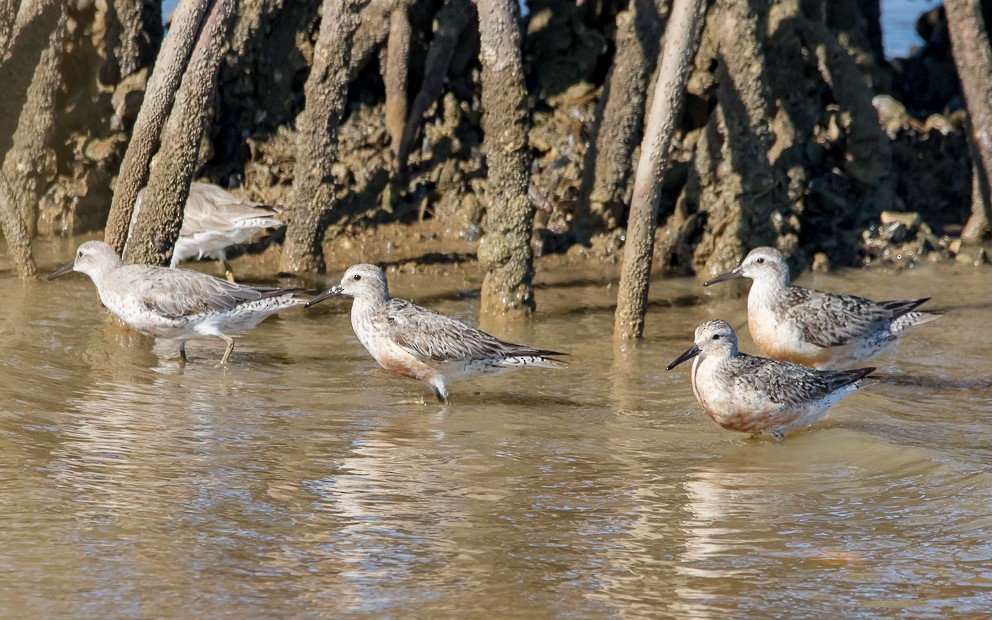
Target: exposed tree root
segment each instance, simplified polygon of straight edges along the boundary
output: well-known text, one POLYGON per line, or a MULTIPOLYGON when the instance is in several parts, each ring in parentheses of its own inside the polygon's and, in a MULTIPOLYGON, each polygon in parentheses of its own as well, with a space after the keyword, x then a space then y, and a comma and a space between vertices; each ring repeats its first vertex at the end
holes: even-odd
POLYGON ((148 182, 151 161, 158 148, 160 136, 171 111, 190 57, 196 44, 201 25, 211 0, 188 0, 179 4, 173 15, 172 26, 162 45, 139 112, 132 131, 132 135, 117 178, 112 204, 105 231, 105 241, 119 253, 123 252, 127 239, 134 204, 138 193, 148 182))
POLYGON ((633 165, 633 155, 642 133, 649 80, 658 61, 658 47, 668 10, 667 3, 662 0, 656 3, 649 0, 630 0, 628 9, 617 16, 616 53, 597 105, 595 119, 590 132, 589 146, 584 158, 582 177, 574 221, 578 233, 615 228, 623 218, 633 165))
POLYGON ((162 147, 149 176, 147 189, 127 247, 126 262, 165 265, 170 264, 174 244, 179 235, 190 185, 198 160, 202 137, 207 124, 215 89, 217 75, 227 44, 227 36, 234 17, 234 0, 214 0, 208 11, 182 79, 175 103, 165 128, 162 147))
POLYGON ((426 111, 439 97, 447 75, 450 64, 460 37, 474 17, 475 9, 468 0, 447 0, 436 16, 434 37, 430 45, 426 60, 423 82, 411 105, 396 153, 396 172, 400 176, 405 174, 412 144, 423 123, 426 111))
POLYGON ((325 217, 333 207, 335 183, 331 168, 337 157, 339 126, 346 102, 347 88, 351 80, 354 58, 352 44, 362 20, 361 12, 365 0, 325 0, 318 41, 314 53, 313 66, 305 87, 306 105, 298 121, 298 149, 294 185, 294 203, 280 265, 281 270, 290 272, 323 271, 325 267, 322 250, 325 217))
POLYGON ((484 142, 487 170, 485 193, 487 204, 485 232, 478 251, 479 260, 486 271, 482 287, 482 312, 484 316, 507 318, 527 316, 535 309, 533 290, 533 251, 530 244, 534 212, 534 207, 528 195, 531 157, 528 141, 529 120, 517 18, 514 0, 479 0, 480 55, 482 66, 482 97, 484 142))
POLYGON ((406 6, 399 6, 393 10, 390 19, 390 28, 387 46, 385 52, 385 61, 382 65, 386 96, 385 107, 385 125, 390 138, 390 143, 395 155, 398 151, 407 114, 407 82, 409 71, 411 28, 406 6))
POLYGON ((614 337, 621 340, 640 338, 643 332, 654 245, 654 239, 662 178, 670 158, 670 148, 685 99, 686 86, 704 20, 705 0, 675 0, 670 21, 666 30, 664 50, 660 60, 660 66, 639 159, 635 180, 615 318, 614 337))

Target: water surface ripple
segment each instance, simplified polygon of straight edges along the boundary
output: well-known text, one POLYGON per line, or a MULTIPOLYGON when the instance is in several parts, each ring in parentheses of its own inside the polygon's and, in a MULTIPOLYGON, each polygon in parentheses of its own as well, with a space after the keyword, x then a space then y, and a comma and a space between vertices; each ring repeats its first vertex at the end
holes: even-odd
MULTIPOLYGON (((612 289, 592 282, 539 288, 540 313, 534 323, 501 330, 501 336, 571 352, 569 370, 522 372, 496 380, 454 384, 454 406, 412 404, 427 388, 381 372, 352 335, 344 304, 288 312, 240 338, 227 371, 212 368, 224 344, 207 340, 190 343, 191 364, 179 365, 174 344, 139 337, 108 320, 87 278, 22 283, 7 273, 0 277, 0 334, 5 345, 0 369, 0 567, 0 611, 4 617, 288 616, 297 617, 550 617, 777 617, 985 614, 992 605, 992 425, 989 271, 940 265, 898 274, 850 272, 801 279, 803 285, 888 299, 929 295, 950 311, 940 320, 914 330, 895 351, 878 361, 884 382, 841 403, 823 423, 776 443, 721 431, 693 401, 686 369, 663 370, 687 346, 696 323, 721 317, 742 329, 742 348, 754 351, 745 333, 743 288, 702 289, 695 280, 657 281, 644 343, 615 353, 610 342, 612 289)), ((394 274, 393 291, 471 321, 478 311, 476 296, 445 297, 427 276, 394 274)))

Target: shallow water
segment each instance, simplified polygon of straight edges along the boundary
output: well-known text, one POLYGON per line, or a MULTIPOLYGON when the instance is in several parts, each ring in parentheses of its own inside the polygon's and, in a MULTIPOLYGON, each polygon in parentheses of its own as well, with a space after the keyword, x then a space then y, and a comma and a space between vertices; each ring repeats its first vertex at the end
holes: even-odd
MULTIPOLYGON (((6 346, 0 369, 0 608, 3 616, 370 617, 739 616, 880 616, 945 617, 949 612, 985 614, 992 603, 992 402, 989 318, 992 270, 941 265, 896 274, 877 272, 803 277, 800 284, 885 298, 930 296, 948 315, 915 330, 877 364, 890 381, 847 399, 824 421, 779 443, 724 432, 706 417, 692 398, 687 367, 665 373, 664 366, 688 346, 696 323, 720 316, 745 331, 743 288, 729 284, 704 290, 695 280, 656 280, 645 341, 628 351, 615 353, 610 343, 612 288, 580 279, 539 289, 540 316, 532 324, 499 331, 503 336, 572 353, 567 371, 520 371, 497 379, 453 385, 453 407, 404 403, 428 394, 425 386, 381 372, 352 335, 344 302, 293 310, 241 336, 227 371, 212 368, 224 348, 219 339, 190 342, 191 364, 179 366, 174 343, 147 340, 109 322, 87 277, 21 283, 8 272, 0 273, 0 333, 6 346)), ((478 305, 474 285, 394 272, 392 291, 474 322, 478 305)), ((72 254, 72 240, 41 251, 44 269, 72 254)))

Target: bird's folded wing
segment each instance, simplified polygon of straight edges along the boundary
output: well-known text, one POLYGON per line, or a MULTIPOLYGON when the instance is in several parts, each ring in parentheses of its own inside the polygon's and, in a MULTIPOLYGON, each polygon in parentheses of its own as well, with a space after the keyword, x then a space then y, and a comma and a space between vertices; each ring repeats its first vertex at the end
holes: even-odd
POLYGON ((391 340, 415 356, 436 361, 459 361, 499 359, 515 355, 540 355, 539 350, 502 341, 471 326, 437 312, 403 300, 391 299, 385 307, 381 320, 391 340))
POLYGON ((272 296, 272 294, 249 286, 236 284, 201 273, 184 270, 162 269, 149 269, 147 277, 135 279, 134 286, 141 302, 148 310, 165 318, 176 319, 197 314, 230 310, 240 304, 272 296))
POLYGON ((753 390, 763 394, 770 401, 790 406, 795 406, 809 402, 819 400, 832 392, 831 385, 820 372, 800 365, 747 355, 743 355, 733 359, 738 365, 738 380, 749 386, 753 390))
POLYGON ((882 323, 889 319, 890 313, 871 300, 853 296, 823 293, 818 291, 802 290, 801 296, 788 306, 787 316, 792 320, 802 325, 804 341, 820 347, 829 347, 842 346, 857 340, 882 323))
POLYGON ((241 220, 257 218, 271 218, 277 215, 276 211, 253 201, 241 199, 218 187, 207 184, 193 184, 186 204, 181 234, 186 236, 207 230, 225 231, 237 228, 241 220))

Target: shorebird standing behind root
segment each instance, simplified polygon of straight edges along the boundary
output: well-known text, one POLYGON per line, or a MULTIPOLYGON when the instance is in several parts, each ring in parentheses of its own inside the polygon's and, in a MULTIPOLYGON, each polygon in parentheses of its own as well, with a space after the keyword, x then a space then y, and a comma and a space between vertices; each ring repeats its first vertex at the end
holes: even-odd
POLYGON ((783 255, 775 248, 761 247, 751 251, 738 268, 705 282, 705 286, 736 278, 749 278, 753 280, 748 297, 748 326, 751 337, 762 354, 776 359, 790 361, 822 369, 848 368, 874 358, 892 346, 908 328, 933 320, 938 314, 912 311, 930 298, 901 301, 876 302, 856 296, 822 292, 791 285, 789 270, 783 255))
POLYGON ((58 269, 49 276, 51 280, 74 271, 88 275, 97 288, 101 302, 128 326, 142 334, 180 340, 179 354, 185 360, 185 339, 212 336, 224 339, 228 346, 218 367, 226 364, 234 348, 234 340, 228 334, 248 330, 278 311, 304 303, 294 295, 302 290, 259 287, 236 284, 200 272, 144 265, 125 265, 109 245, 99 241, 88 241, 79 246, 74 261, 58 269))
POLYGON ((861 387, 863 379, 876 369, 869 367, 846 371, 821 371, 796 364, 747 355, 739 352, 736 334, 729 324, 721 320, 711 320, 701 324, 695 331, 694 344, 668 366, 668 371, 694 357, 691 374, 692 388, 697 400, 709 416, 725 429, 755 434, 768 433, 781 440, 788 430, 813 424, 826 415, 832 406, 861 387))
MULTIPOLYGON (((205 257, 219 260, 224 268, 227 279, 234 283, 233 272, 227 260, 226 250, 231 246, 246 243, 261 231, 282 227, 285 223, 277 218, 280 210, 245 199, 238 198, 220 187, 209 183, 193 182, 190 186, 180 233, 175 243, 170 267, 175 267, 182 261, 201 259, 205 257)), ((138 194, 134 206, 128 234, 129 239, 148 188, 143 188, 138 194)))
POLYGON ((449 403, 448 381, 477 375, 496 374, 516 368, 561 368, 561 363, 549 358, 565 354, 507 342, 455 319, 404 300, 389 297, 386 276, 378 266, 357 263, 346 271, 340 284, 319 295, 305 305, 309 307, 332 296, 345 296, 354 298, 351 313, 352 326, 359 340, 382 368, 402 376, 427 381, 439 401, 449 403))

